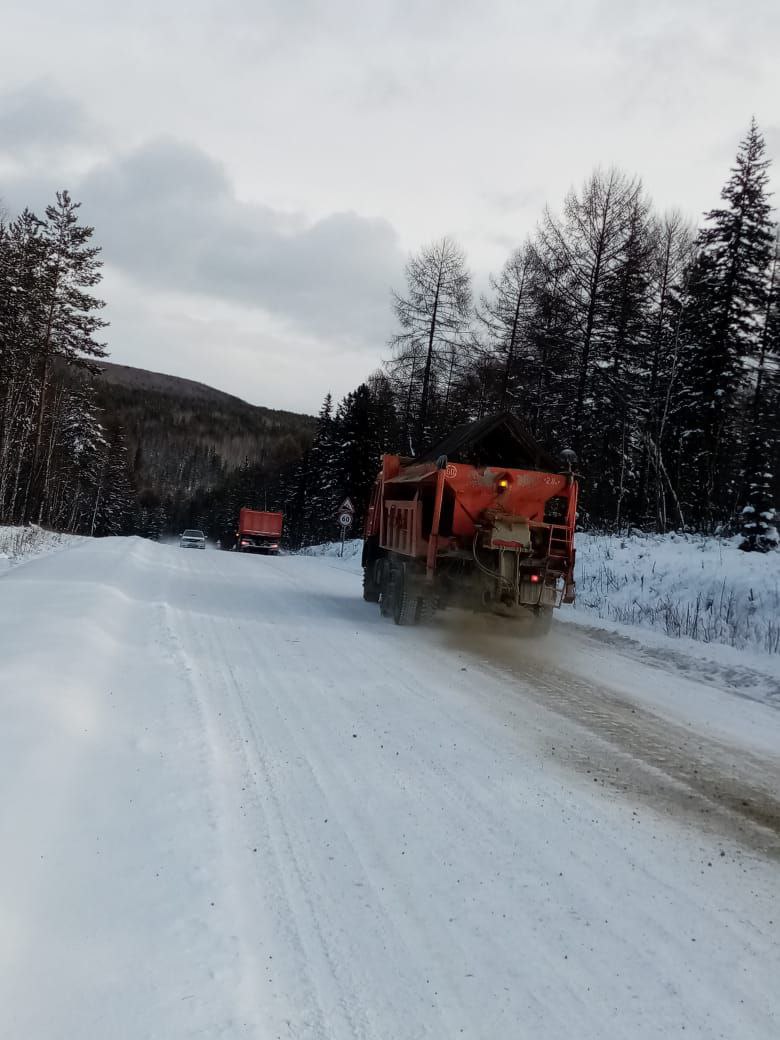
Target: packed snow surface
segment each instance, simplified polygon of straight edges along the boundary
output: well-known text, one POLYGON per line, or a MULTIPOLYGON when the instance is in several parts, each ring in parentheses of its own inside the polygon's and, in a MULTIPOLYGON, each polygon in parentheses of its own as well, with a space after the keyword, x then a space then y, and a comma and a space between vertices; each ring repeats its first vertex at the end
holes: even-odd
POLYGON ((426 628, 397 628, 361 599, 356 563, 327 556, 270 557, 184 550, 133 539, 104 539, 30 561, 0 578, 0 1000, 4 1035, 32 1040, 179 1038, 543 1038, 547 1040, 670 1037, 775 1039, 780 1033, 778 898, 780 887, 780 711, 673 659, 643 657, 609 633, 556 622, 543 643, 518 642, 510 622, 449 613, 426 628))

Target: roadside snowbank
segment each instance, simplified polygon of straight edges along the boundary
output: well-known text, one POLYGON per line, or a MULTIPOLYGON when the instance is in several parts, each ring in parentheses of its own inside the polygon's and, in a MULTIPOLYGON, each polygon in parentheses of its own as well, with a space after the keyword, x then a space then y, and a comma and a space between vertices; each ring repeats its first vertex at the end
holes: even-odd
POLYGON ((46 530, 36 525, 27 526, 0 526, 0 574, 14 566, 27 560, 79 544, 87 540, 85 536, 65 534, 46 530))
MULTIPOLYGON (((563 609, 560 618, 617 631, 645 629, 686 642, 716 644, 760 655, 780 655, 780 553, 744 553, 738 549, 739 537, 728 539, 680 534, 658 535, 633 534, 623 537, 580 533, 577 537, 577 603, 573 609, 563 609)), ((345 541, 342 566, 357 572, 360 568, 361 539, 345 541)), ((341 542, 334 542, 303 549, 305 555, 340 557, 341 542)))
POLYGON ((342 545, 340 541, 329 542, 303 548, 299 551, 298 555, 324 557, 335 557, 343 559, 347 568, 361 570, 361 558, 363 542, 360 538, 345 540, 342 555, 342 545))
POLYGON ((658 535, 634 534, 628 537, 581 534, 577 536, 577 614, 588 614, 588 618, 659 630, 669 636, 722 645, 765 654, 780 654, 780 554, 745 553, 738 549, 739 537, 727 539, 680 534, 658 535))

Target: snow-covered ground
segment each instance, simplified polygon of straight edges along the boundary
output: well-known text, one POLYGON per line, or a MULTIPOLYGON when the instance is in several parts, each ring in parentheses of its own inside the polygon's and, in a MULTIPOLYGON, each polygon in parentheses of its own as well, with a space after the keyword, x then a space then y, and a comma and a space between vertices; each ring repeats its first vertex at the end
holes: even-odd
MULTIPOLYGON (((608 632, 613 642, 622 641, 625 651, 675 662, 682 671, 706 675, 743 696, 780 702, 780 551, 768 554, 744 553, 737 548, 740 538, 722 539, 671 534, 666 536, 637 534, 625 537, 577 534, 577 605, 563 607, 556 615, 559 621, 589 629, 592 636, 608 632)), ((339 541, 305 549, 307 555, 332 557, 340 566, 354 573, 360 572, 361 540, 347 540, 342 550, 339 541)))
POLYGON ((0 575, 12 566, 38 556, 45 555, 63 548, 71 547, 85 540, 82 536, 64 534, 46 530, 36 525, 27 526, 0 526, 0 575))
POLYGON ((772 1040, 780 1034, 777 931, 780 882, 780 713, 772 704, 735 697, 715 673, 703 676, 671 659, 643 655, 603 630, 556 624, 550 640, 519 645, 510 631, 455 612, 422 629, 396 628, 360 598, 359 559, 190 552, 134 539, 104 539, 31 561, 0 578, 0 998, 4 1035, 32 1040, 216 1037, 373 1038, 559 1038, 740 1037, 772 1040))
POLYGON ((602 620, 655 629, 673 637, 724 645, 768 655, 780 655, 780 553, 745 553, 738 549, 741 537, 722 539, 677 534, 622 537, 581 534, 577 536, 577 610, 602 620))

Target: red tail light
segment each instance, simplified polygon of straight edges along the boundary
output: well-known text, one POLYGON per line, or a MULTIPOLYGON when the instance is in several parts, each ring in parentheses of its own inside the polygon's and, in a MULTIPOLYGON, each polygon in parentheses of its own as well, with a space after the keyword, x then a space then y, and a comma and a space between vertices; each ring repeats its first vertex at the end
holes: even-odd
POLYGON ((530 577, 530 582, 533 583, 538 583, 540 580, 540 576, 537 574, 531 574, 530 577))

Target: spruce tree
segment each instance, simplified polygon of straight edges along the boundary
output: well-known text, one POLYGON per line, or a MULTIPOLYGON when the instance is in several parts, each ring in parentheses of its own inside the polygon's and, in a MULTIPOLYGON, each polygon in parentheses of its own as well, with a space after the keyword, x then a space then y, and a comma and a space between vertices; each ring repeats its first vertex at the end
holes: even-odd
POLYGON ((107 324, 97 315, 104 303, 89 292, 101 279, 100 249, 89 244, 95 229, 78 222, 79 203, 74 203, 67 191, 57 192, 56 204, 48 206, 41 236, 45 253, 37 288, 37 301, 41 324, 35 355, 35 367, 38 386, 35 424, 24 510, 25 519, 32 515, 40 516, 46 491, 41 461, 47 399, 52 363, 55 358, 76 366, 89 366, 89 359, 105 356, 105 347, 94 337, 107 324))
POLYGON ((30 432, 33 428, 36 402, 36 382, 35 355, 39 344, 43 322, 40 283, 44 268, 45 248, 41 232, 43 224, 26 208, 21 216, 7 225, 0 225, 0 518, 18 519, 28 470, 31 448, 30 432))
POLYGON ((563 287, 566 270, 556 265, 553 258, 548 256, 535 285, 534 314, 528 331, 535 361, 535 375, 520 398, 514 404, 514 409, 541 441, 559 448, 570 447, 573 442, 573 405, 576 383, 576 363, 573 348, 577 336, 574 315, 577 309, 563 287))
POLYGON ((744 469, 745 503, 741 513, 743 540, 740 548, 749 551, 767 551, 779 545, 778 524, 780 517, 776 508, 780 446, 780 379, 777 372, 780 367, 780 235, 776 234, 774 249, 769 271, 766 304, 754 377, 749 414, 749 437, 744 469))
POLYGON ((334 478, 339 499, 350 498, 356 508, 355 525, 351 530, 351 534, 361 534, 364 516, 384 453, 394 453, 397 427, 390 389, 386 380, 374 376, 370 382, 362 384, 342 400, 334 418, 334 478))
POLYGON ((686 303, 685 344, 687 353, 685 377, 688 393, 685 437, 687 452, 687 493, 692 513, 707 528, 728 517, 738 490, 739 463, 747 446, 740 442, 738 416, 746 375, 760 353, 762 317, 766 311, 767 273, 771 254, 773 234, 768 193, 768 168, 764 140, 754 120, 738 150, 735 164, 721 194, 724 205, 707 213, 698 240, 698 255, 691 274, 686 303))
POLYGON ((333 413, 332 395, 328 392, 319 411, 316 431, 311 447, 307 454, 305 469, 302 475, 303 515, 301 537, 303 545, 314 544, 335 538, 335 513, 338 506, 338 489, 335 476, 336 431, 333 413))

